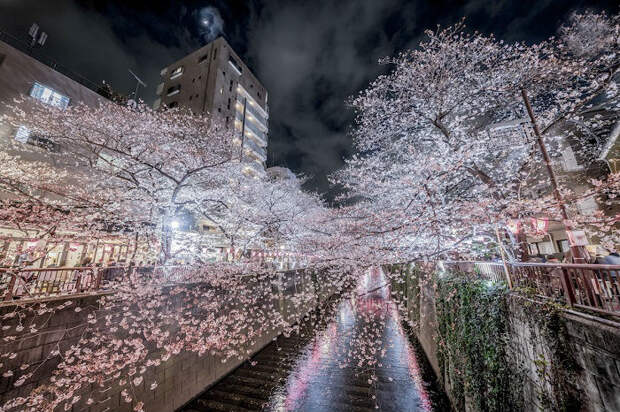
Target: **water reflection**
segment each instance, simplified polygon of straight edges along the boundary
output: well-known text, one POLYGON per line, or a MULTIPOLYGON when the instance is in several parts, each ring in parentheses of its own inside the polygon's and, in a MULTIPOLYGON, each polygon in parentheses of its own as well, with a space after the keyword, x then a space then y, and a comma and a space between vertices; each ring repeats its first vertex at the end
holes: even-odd
POLYGON ((391 299, 385 276, 379 269, 369 270, 361 279, 354 297, 340 304, 332 322, 307 345, 284 385, 273 394, 266 410, 277 411, 325 411, 348 410, 417 411, 433 411, 431 401, 416 356, 402 327, 396 306, 391 299))

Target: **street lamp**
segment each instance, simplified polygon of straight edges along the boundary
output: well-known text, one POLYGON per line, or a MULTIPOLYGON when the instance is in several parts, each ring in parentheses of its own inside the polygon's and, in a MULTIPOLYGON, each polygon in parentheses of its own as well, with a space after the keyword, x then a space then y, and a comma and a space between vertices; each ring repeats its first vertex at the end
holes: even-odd
POLYGON ((177 229, 180 227, 180 222, 177 220, 175 219, 171 221, 170 224, 169 224, 171 228, 176 230, 177 229))

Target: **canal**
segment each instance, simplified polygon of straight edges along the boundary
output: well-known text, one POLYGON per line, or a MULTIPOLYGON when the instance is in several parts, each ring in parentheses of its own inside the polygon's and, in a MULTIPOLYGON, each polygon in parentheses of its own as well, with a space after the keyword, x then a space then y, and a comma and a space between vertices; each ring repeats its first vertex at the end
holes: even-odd
POLYGON ((434 375, 416 340, 407 334, 403 327, 395 303, 391 300, 386 280, 382 272, 375 268, 367 272, 360 280, 356 289, 345 298, 313 313, 301 323, 299 332, 289 337, 280 336, 252 358, 180 410, 184 412, 223 411, 237 412, 254 411, 305 411, 309 412, 340 411, 368 412, 373 411, 450 411, 448 402, 436 383, 434 375))

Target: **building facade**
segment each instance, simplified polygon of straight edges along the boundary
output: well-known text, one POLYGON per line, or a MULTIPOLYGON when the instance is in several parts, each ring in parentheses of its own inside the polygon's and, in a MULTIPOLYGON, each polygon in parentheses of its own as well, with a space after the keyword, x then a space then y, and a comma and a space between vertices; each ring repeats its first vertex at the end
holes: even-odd
MULTIPOLYGON (((570 191, 578 200, 565 204, 570 216, 588 217, 600 212, 605 216, 616 216, 620 211, 618 201, 614 199, 596 199, 590 196, 582 196, 592 189, 591 179, 604 180, 609 173, 618 172, 614 168, 618 159, 617 137, 620 132, 620 121, 618 112, 593 108, 584 116, 598 119, 597 128, 593 128, 587 133, 570 123, 563 123, 549 131, 545 139, 552 161, 551 165, 561 187, 570 191)), ((554 255, 558 256, 570 250, 569 237, 562 222, 552 220, 546 216, 532 216, 521 221, 519 225, 512 225, 516 234, 525 226, 529 227, 526 239, 530 256, 554 255)), ((516 137, 510 143, 510 155, 519 161, 522 144, 535 138, 529 120, 520 120, 492 125, 489 129, 489 134, 494 138, 516 137)), ((538 198, 549 194, 551 189, 550 179, 544 163, 538 161, 533 167, 525 184, 523 194, 531 198, 538 198)), ((574 230, 584 233, 580 246, 584 246, 592 258, 600 252, 599 238, 587 234, 594 231, 587 227, 579 227, 574 230)), ((611 231, 618 231, 617 222, 611 231)))
POLYGON ((268 131, 268 92, 234 51, 222 36, 161 70, 161 81, 156 91, 158 98, 153 104, 154 109, 181 107, 189 109, 195 113, 208 113, 220 117, 230 127, 234 127, 236 132, 233 144, 238 150, 238 157, 244 164, 244 168, 249 174, 256 175, 264 174, 267 157, 268 131))
MULTIPOLYGON (((14 100, 27 95, 26 105, 37 101, 62 108, 81 102, 92 107, 109 102, 94 91, 96 85, 64 70, 65 74, 57 70, 60 66, 50 60, 29 54, 28 45, 0 31, 0 51, 0 150, 19 150, 20 145, 13 145, 15 140, 24 145, 34 145, 41 146, 55 155, 32 159, 53 162, 55 167, 68 167, 63 161, 63 155, 54 153, 55 145, 43 137, 34 135, 25 126, 13 125, 2 121, 2 115, 6 114, 14 100)), ((44 256, 31 265, 36 267, 65 266, 77 266, 86 261, 96 264, 106 265, 112 262, 123 263, 131 256, 134 246, 125 238, 111 235, 104 238, 94 239, 75 233, 63 233, 55 238, 46 235, 44 230, 40 227, 24 225, 18 230, 5 222, 0 222, 0 266, 12 266, 30 260, 35 254, 44 256)), ((24 150, 23 155, 24 161, 28 161, 27 156, 36 156, 36 151, 24 150)), ((0 192, 0 198, 10 198, 10 194, 0 192)))

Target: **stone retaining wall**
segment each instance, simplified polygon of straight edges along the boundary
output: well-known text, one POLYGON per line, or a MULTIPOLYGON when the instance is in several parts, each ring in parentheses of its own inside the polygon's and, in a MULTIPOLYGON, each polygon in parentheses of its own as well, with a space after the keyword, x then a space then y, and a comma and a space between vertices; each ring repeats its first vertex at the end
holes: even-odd
MULTIPOLYGON (((566 329, 566 343, 569 347, 568 351, 576 363, 575 384, 581 394, 582 410, 592 412, 606 411, 611 412, 620 411, 620 323, 573 311, 563 310, 561 316, 566 329)), ((550 347, 552 344, 551 339, 534 319, 532 304, 541 306, 541 302, 534 301, 516 294, 509 294, 508 299, 509 328, 507 350, 514 360, 524 377, 523 397, 526 411, 538 411, 549 410, 540 399, 552 390, 549 383, 549 363, 553 358, 550 347)), ((410 265, 390 267, 386 269, 398 273, 405 282, 395 282, 392 287, 393 291, 406 307, 409 320, 415 324, 413 329, 435 372, 449 397, 451 397, 451 389, 442 375, 439 367, 437 341, 437 322, 435 302, 436 296, 436 286, 431 279, 428 268, 424 271, 410 265)))
MULTIPOLYGON (((254 341, 254 345, 247 345, 244 349, 247 356, 242 359, 235 358, 224 361, 223 356, 206 354, 201 357, 194 353, 183 351, 157 367, 150 367, 144 375, 144 379, 133 395, 132 403, 126 403, 121 395, 121 389, 113 378, 103 384, 103 388, 97 384, 90 384, 82 391, 80 401, 72 407, 72 411, 89 412, 132 412, 137 401, 143 401, 145 405, 144 410, 150 412, 167 412, 176 410, 227 374, 266 345, 281 333, 281 329, 265 329, 263 325, 254 325, 261 333, 260 337, 254 341), (155 390, 150 390, 150 383, 155 380, 159 383, 155 390), (90 405, 85 404, 89 397, 97 401, 90 405)), ((3 344, 1 353, 14 352, 18 355, 12 360, 2 359, 0 362, 10 362, 16 367, 24 363, 33 364, 45 360, 54 349, 60 349, 61 353, 78 340, 88 316, 97 305, 100 295, 80 297, 49 299, 47 305, 61 305, 71 298, 74 304, 53 314, 44 328, 40 329, 32 339, 26 339, 19 344, 3 344), (83 309, 79 312, 75 312, 76 305, 83 309)), ((283 274, 290 280, 280 287, 280 299, 278 305, 288 323, 292 323, 319 305, 336 291, 326 288, 326 283, 308 273, 300 274, 293 276, 283 274), (319 300, 300 307, 296 300, 291 301, 286 289, 293 291, 306 286, 313 287, 318 293, 319 300)), ((48 381, 58 362, 58 356, 46 361, 44 366, 27 383, 20 387, 14 385, 16 377, 8 378, 0 377, 0 405, 11 399, 30 394, 34 388, 48 381)), ((5 304, 0 307, 0 316, 10 311, 20 310, 18 304, 5 304)), ((30 320, 26 318, 21 321, 25 326, 30 320)))

